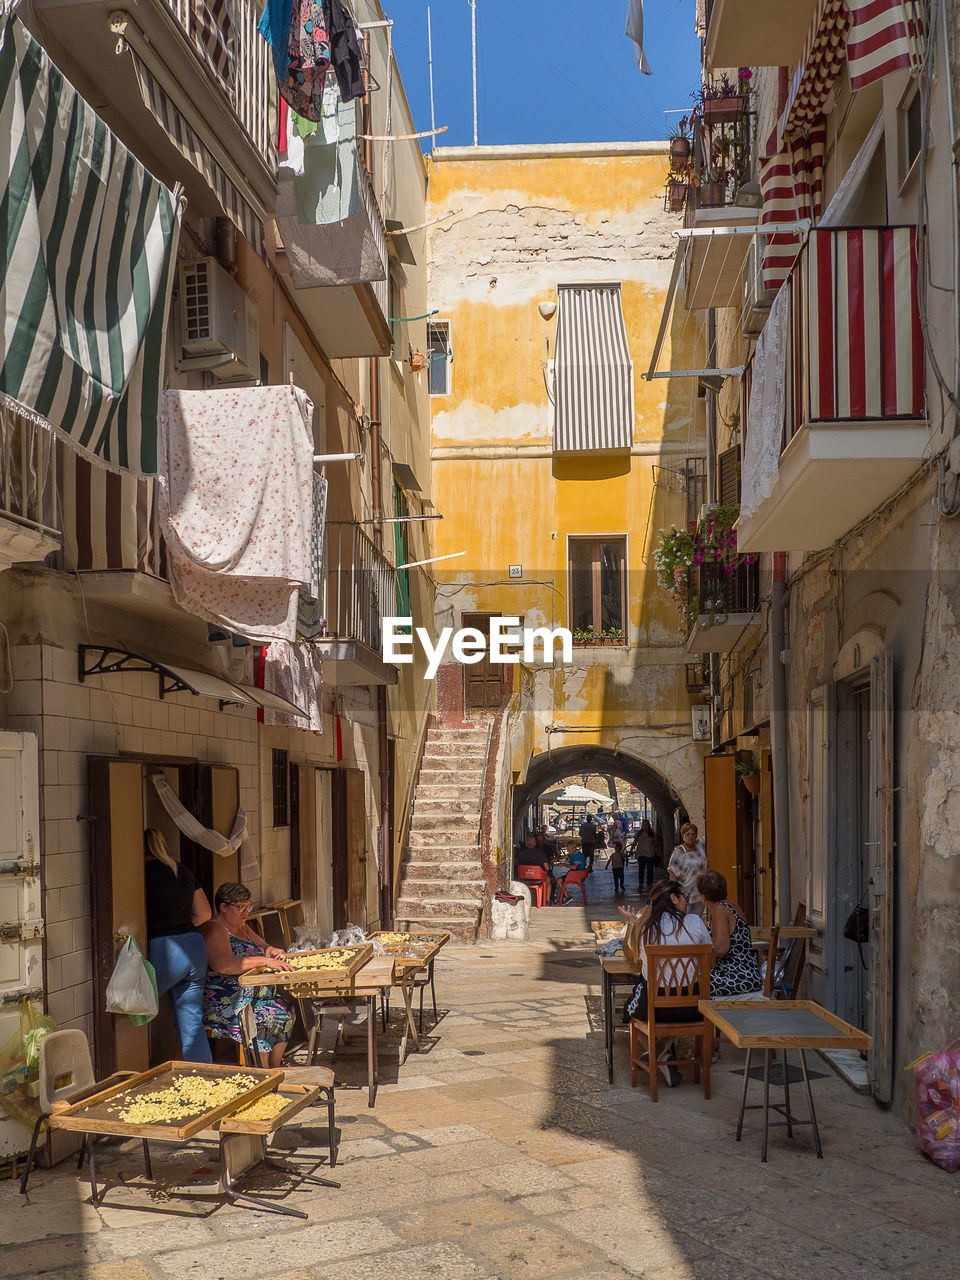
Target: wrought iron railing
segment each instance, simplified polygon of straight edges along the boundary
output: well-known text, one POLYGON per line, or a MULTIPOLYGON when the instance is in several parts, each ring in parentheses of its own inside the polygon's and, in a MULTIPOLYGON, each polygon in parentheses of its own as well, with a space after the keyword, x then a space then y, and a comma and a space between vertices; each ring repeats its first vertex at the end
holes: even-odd
POLYGON ((733 552, 727 561, 705 563, 691 567, 691 584, 696 616, 706 616, 717 622, 732 614, 752 614, 759 608, 759 562, 753 557, 741 557, 733 552))
POLYGON ((382 623, 384 616, 393 616, 396 608, 396 569, 359 525, 353 522, 329 522, 327 528, 328 564, 324 597, 325 638, 352 639, 360 641, 378 652, 382 652, 382 623))
POLYGON ((57 455, 56 442, 52 432, 22 416, 6 406, 0 406, 0 515, 25 527, 53 536, 59 536, 61 530, 57 492, 57 455))

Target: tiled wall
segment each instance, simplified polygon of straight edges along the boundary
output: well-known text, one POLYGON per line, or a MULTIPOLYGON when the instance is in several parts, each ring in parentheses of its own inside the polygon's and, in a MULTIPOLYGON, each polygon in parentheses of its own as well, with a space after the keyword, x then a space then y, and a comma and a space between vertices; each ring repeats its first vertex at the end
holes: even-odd
MULTIPOLYGON (((88 824, 81 817, 89 812, 87 794, 87 756, 120 754, 166 756, 233 765, 239 770, 240 802, 245 808, 254 845, 259 848, 258 727, 254 710, 229 706, 220 712, 216 702, 183 692, 159 698, 157 675, 138 672, 87 678, 81 686, 77 678, 77 649, 20 645, 13 647, 14 686, 5 699, 5 727, 10 730, 35 732, 39 738, 42 830, 41 858, 45 889, 46 979, 49 1011, 60 1026, 78 1026, 93 1037, 88 824)), ((250 883, 256 895, 260 884, 250 883)))

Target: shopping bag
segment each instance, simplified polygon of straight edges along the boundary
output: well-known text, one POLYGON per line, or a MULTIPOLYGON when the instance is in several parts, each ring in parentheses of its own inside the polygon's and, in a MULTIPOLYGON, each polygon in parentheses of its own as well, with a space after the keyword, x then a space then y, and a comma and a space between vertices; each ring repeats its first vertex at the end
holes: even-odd
POLYGON ((0 1105, 19 1123, 31 1129, 40 1114, 39 1097, 39 1046, 45 1036, 56 1029, 56 1023, 25 997, 20 1003, 20 1021, 17 1029, 0 1050, 0 1105))
POLYGON ((916 1129, 919 1149, 927 1153, 933 1162, 951 1173, 960 1168, 960 1040, 956 1040, 940 1053, 929 1053, 912 1065, 916 1089, 917 1106, 916 1129))
POLYGON ((149 1021, 158 1013, 158 995, 154 969, 143 956, 134 938, 129 936, 122 949, 106 989, 106 1012, 129 1015, 137 1026, 149 1021))

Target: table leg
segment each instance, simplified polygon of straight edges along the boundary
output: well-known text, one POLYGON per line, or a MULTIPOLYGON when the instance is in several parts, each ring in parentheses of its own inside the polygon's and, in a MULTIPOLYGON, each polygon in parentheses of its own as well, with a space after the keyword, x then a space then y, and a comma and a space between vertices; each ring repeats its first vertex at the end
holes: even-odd
POLYGON ((226 1156, 225 1139, 229 1135, 221 1135, 220 1146, 220 1172, 221 1188, 225 1196, 233 1203, 248 1204, 262 1211, 272 1212, 301 1219, 308 1219, 308 1214, 300 1210, 282 1205, 275 1202, 238 1191, 233 1184, 226 1156))
POLYGON ((606 970, 602 968, 602 997, 604 1024, 604 1037, 608 1071, 608 1083, 612 1084, 614 1076, 613 1065, 613 1016, 612 981, 611 976, 606 970))
POLYGON ((736 1141, 741 1141, 747 1094, 752 1053, 752 1049, 748 1049, 744 1068, 740 1107, 736 1136, 736 1141))
POLYGON ((149 1147, 149 1143, 147 1139, 143 1139, 142 1143, 146 1178, 152 1181, 153 1177, 151 1155, 149 1147))
POLYGON ((769 1074, 771 1061, 774 1051, 768 1048, 764 1052, 763 1108, 762 1163, 767 1161, 769 1115, 769 1074))
POLYGON ((377 1063, 376 1040, 377 1036, 376 995, 367 998, 367 1018, 368 1022, 367 1031, 368 1061, 368 1106, 372 1108, 375 1103, 375 1099, 377 1080, 377 1063))
POLYGON ((808 1102, 811 1123, 815 1140, 816 1149, 818 1158, 823 1158, 822 1147, 814 1107, 810 1083, 806 1067, 804 1049, 799 1050, 801 1069, 808 1102))
POLYGON ((96 1208, 102 1201, 103 1197, 98 1194, 94 1147, 95 1147, 94 1136, 91 1134, 87 1143, 88 1155, 88 1170, 93 1204, 96 1208))
MULTIPOLYGON (((412 1009, 413 989, 410 981, 403 981, 401 985, 401 991, 404 999, 406 1019, 406 1028, 412 1036, 416 1051, 420 1052, 420 1040, 412 1009)), ((406 1042, 407 1031, 404 1031, 404 1042, 406 1042)), ((402 1050, 401 1063, 405 1056, 402 1050)))
POLYGON ((785 1117, 788 1137, 793 1138, 793 1129, 792 1125, 793 1119, 791 1111, 788 1071, 787 1052, 786 1047, 782 1051, 782 1060, 783 1082, 785 1108, 785 1117))

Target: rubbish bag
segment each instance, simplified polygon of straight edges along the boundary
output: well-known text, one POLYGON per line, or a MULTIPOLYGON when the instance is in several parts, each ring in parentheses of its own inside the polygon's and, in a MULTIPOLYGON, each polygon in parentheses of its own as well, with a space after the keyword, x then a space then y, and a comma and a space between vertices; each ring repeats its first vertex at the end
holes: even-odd
POLYGON ((158 998, 155 971, 144 957, 133 937, 128 938, 121 951, 106 989, 106 1012, 129 1015, 136 1025, 141 1025, 155 1017, 158 1011, 158 998))
POLYGON ((0 1050, 0 1104, 16 1121, 31 1129, 40 1115, 39 1092, 39 1046, 45 1036, 56 1029, 56 1023, 25 997, 21 1002, 19 1027, 0 1050))
POLYGON ((918 1146, 939 1166, 952 1173, 960 1167, 960 1038, 942 1052, 928 1054, 913 1064, 917 1103, 916 1127, 918 1146))

